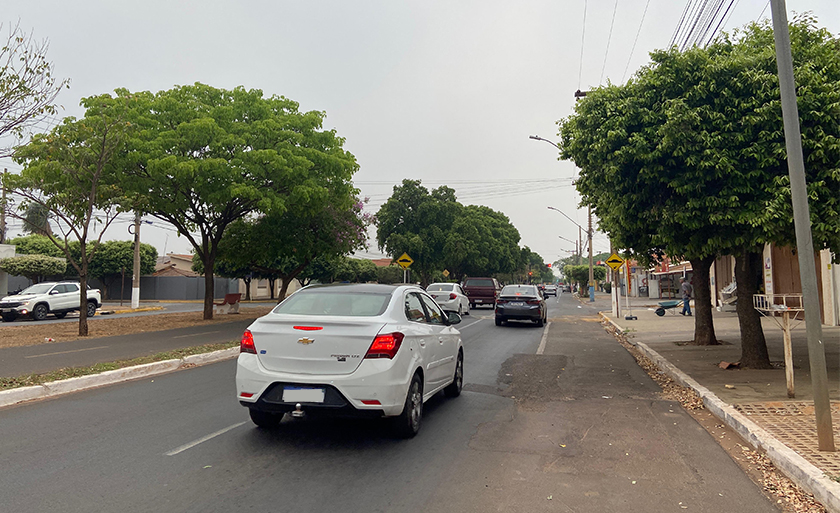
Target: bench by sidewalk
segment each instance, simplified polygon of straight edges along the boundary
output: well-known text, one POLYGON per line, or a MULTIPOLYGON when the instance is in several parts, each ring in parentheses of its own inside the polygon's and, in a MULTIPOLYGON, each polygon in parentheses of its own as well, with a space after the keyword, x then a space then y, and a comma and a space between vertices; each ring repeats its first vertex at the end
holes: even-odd
POLYGON ((235 293, 231 294, 226 294, 221 302, 214 302, 214 308, 213 310, 214 314, 238 314, 240 305, 241 293, 235 293))

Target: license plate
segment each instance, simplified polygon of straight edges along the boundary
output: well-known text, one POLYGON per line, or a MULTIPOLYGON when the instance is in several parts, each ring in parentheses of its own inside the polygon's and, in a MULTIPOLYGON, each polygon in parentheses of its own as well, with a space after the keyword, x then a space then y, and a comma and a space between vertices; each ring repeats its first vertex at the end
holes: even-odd
POLYGON ((475 302, 478 303, 482 303, 485 301, 482 299, 476 299, 475 302))
POLYGON ((515 306, 519 307, 524 306, 525 303, 523 302, 511 302, 511 306, 515 306))
POLYGON ((325 392, 325 388, 315 388, 301 387, 285 386, 283 393, 283 402, 299 402, 320 403, 324 403, 325 392))

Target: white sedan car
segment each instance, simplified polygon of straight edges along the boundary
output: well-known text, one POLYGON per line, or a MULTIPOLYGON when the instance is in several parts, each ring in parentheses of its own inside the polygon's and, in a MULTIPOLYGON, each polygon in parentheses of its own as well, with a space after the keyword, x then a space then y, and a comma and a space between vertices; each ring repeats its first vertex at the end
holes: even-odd
POLYGON ((427 286, 426 290, 445 311, 449 311, 456 312, 460 315, 468 315, 470 311, 470 304, 469 299, 459 284, 455 283, 434 283, 427 286))
POLYGON ((462 388, 464 355, 460 334, 452 325, 461 321, 456 313, 447 314, 420 288, 412 285, 338 284, 305 287, 287 298, 270 313, 254 321, 243 334, 236 372, 237 399, 248 408, 253 422, 261 427, 277 426, 285 413, 302 418, 307 411, 340 415, 391 417, 399 435, 413 437, 419 431, 424 402, 442 390, 449 397, 459 396, 462 388))

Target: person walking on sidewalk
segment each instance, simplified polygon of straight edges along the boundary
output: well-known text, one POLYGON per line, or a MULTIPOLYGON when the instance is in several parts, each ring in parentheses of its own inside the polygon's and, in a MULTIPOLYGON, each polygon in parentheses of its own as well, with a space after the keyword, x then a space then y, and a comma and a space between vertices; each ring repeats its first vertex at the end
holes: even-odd
POLYGON ((682 296, 683 304, 683 309, 681 312, 682 315, 686 315, 691 316, 692 314, 690 307, 690 301, 693 288, 685 276, 680 279, 681 283, 681 287, 680 288, 682 296))

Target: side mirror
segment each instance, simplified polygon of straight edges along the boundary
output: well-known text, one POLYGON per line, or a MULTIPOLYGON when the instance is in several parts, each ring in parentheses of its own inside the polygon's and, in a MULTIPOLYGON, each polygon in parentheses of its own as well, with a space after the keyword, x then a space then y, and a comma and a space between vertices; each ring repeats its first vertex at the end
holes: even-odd
POLYGON ((462 319, 460 315, 458 313, 454 312, 447 312, 448 314, 448 320, 450 325, 452 325, 460 323, 462 319))
POLYGON ((59 294, 59 291, 58 291, 54 289, 49 292, 49 295, 55 295, 59 294))

